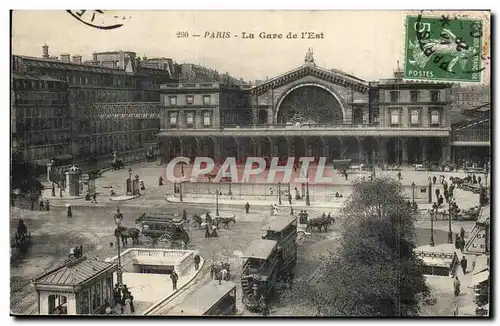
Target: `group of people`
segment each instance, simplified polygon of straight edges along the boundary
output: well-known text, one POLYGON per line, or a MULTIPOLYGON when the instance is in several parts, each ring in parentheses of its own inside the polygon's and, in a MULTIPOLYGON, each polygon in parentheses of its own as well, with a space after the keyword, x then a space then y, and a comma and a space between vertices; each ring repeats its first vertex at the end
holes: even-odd
POLYGON ((40 200, 39 211, 50 211, 50 203, 48 199, 44 202, 43 199, 40 200))
POLYGON ((104 314, 130 315, 135 312, 134 303, 134 298, 130 291, 124 283, 121 287, 119 284, 115 284, 113 291, 114 308, 110 304, 106 299, 105 303, 104 314))
POLYGON ((454 241, 455 248, 461 250, 463 253, 463 251, 465 248, 465 243, 466 245, 465 238, 465 231, 462 226, 460 233, 461 234, 456 234, 455 237, 455 243, 454 241))
POLYGON ((205 238, 218 237, 217 228, 217 226, 213 223, 213 219, 207 211, 205 218, 205 238))
POLYGON ((230 268, 228 263, 220 262, 219 265, 219 269, 213 262, 210 268, 210 275, 212 280, 216 279, 217 280, 218 280, 220 285, 222 282, 222 280, 227 281, 229 281, 229 270, 230 268))
POLYGON ((275 216, 278 215, 279 211, 278 205, 277 204, 273 204, 271 205, 270 206, 270 214, 271 216, 275 216))
POLYGON ((83 257, 83 245, 78 245, 74 247, 72 247, 70 248, 68 258, 71 259, 79 259, 83 257))

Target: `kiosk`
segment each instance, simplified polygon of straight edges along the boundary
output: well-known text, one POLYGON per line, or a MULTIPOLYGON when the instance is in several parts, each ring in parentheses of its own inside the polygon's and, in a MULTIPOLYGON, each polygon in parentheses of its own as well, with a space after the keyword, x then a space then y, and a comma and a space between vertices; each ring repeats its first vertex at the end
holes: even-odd
POLYGON ((38 299, 38 314, 43 315, 59 314, 66 315, 85 315, 100 314, 107 299, 110 304, 113 299, 113 274, 117 269, 117 264, 94 260, 88 260, 84 256, 83 258, 71 261, 61 266, 47 272, 35 279, 34 284, 38 299))

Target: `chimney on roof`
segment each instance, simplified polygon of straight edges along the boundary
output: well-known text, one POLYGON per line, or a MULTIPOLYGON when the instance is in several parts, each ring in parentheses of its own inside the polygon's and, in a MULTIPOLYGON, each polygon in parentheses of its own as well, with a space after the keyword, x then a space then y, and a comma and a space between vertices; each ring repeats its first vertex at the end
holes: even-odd
POLYGON ((82 64, 82 56, 80 55, 74 55, 73 58, 73 63, 78 64, 82 64))
POLYGON ((62 62, 69 63, 70 63, 70 54, 61 54, 60 57, 62 62))
POLYGON ((43 53, 42 57, 47 59, 48 57, 49 59, 49 46, 46 44, 45 43, 42 47, 43 51, 43 53))

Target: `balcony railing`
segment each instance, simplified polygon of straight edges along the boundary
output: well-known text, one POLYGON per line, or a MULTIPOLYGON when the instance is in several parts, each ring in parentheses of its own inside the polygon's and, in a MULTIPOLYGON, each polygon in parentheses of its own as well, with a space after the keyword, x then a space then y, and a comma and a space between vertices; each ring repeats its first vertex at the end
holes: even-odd
POLYGON ((371 128, 378 127, 380 123, 371 123, 369 124, 303 124, 299 125, 283 124, 247 124, 243 125, 231 124, 225 124, 220 127, 223 129, 320 129, 343 128, 371 128))

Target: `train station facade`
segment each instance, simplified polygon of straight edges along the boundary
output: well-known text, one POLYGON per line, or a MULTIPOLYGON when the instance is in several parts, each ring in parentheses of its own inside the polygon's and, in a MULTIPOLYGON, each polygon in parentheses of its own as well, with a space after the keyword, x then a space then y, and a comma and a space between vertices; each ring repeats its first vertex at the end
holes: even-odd
POLYGON ((190 157, 207 156, 221 163, 227 157, 235 157, 241 163, 249 156, 270 157, 326 157, 330 159, 350 159, 354 162, 382 164, 416 164, 424 162, 446 162, 452 160, 451 145, 451 84, 412 82, 402 80, 400 71, 396 71, 393 78, 368 82, 340 71, 321 68, 314 63, 312 53, 308 53, 302 65, 292 70, 254 86, 238 86, 220 83, 182 83, 161 85, 160 133, 159 139, 162 158, 165 162, 179 155, 190 157))

